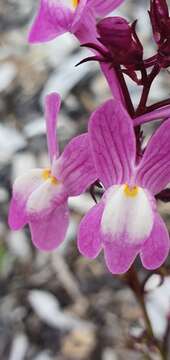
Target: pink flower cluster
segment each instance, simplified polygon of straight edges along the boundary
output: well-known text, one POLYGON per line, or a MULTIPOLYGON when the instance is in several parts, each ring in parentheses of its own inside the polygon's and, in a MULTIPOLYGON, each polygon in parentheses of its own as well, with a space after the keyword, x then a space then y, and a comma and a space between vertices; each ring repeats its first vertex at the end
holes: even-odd
POLYGON ((136 33, 136 23, 130 25, 125 19, 118 17, 109 17, 98 21, 99 17, 104 17, 121 4, 124 0, 64 0, 41 0, 39 9, 28 38, 31 43, 43 42, 51 40, 67 31, 75 35, 80 42, 92 49, 94 55, 82 62, 92 60, 99 61, 103 72, 107 79, 114 97, 103 104, 91 115, 87 133, 76 137, 68 144, 60 156, 56 134, 56 124, 61 102, 60 97, 57 93, 50 94, 46 97, 45 106, 45 114, 50 165, 47 169, 35 169, 16 179, 13 188, 13 194, 9 211, 9 224, 12 229, 18 230, 28 223, 30 227, 32 240, 36 247, 44 251, 50 251, 54 249, 64 240, 69 221, 69 214, 67 202, 69 196, 76 196, 82 193, 95 183, 103 187, 103 194, 100 200, 86 215, 81 221, 78 232, 78 249, 85 256, 94 260, 103 249, 107 267, 113 275, 126 272, 139 254, 143 265, 146 269, 155 269, 161 266, 169 254, 170 243, 168 231, 164 222, 157 210, 157 198, 169 201, 169 191, 167 187, 170 179, 170 99, 147 106, 147 101, 152 83, 163 67, 169 66, 170 52, 170 19, 167 5, 165 0, 151 0, 150 18, 153 30, 153 38, 157 45, 157 53, 148 59, 143 59, 143 47, 136 33), (157 119, 163 119, 162 123, 144 149, 141 127, 145 123, 157 119), (133 102, 126 83, 126 76, 130 77, 136 85, 143 89, 138 107, 135 109, 133 102))

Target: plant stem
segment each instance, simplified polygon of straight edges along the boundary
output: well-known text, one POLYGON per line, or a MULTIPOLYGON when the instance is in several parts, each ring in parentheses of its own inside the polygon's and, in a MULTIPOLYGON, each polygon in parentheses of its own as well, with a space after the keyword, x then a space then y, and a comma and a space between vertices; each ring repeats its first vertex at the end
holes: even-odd
POLYGON ((120 83, 121 87, 124 97, 126 105, 127 110, 132 118, 133 116, 134 118, 135 113, 133 104, 130 96, 129 91, 127 86, 122 72, 120 67, 117 66, 117 68, 115 68, 115 71, 118 79, 120 83))
POLYGON ((153 69, 148 77, 146 77, 146 79, 145 83, 143 87, 143 90, 140 102, 136 112, 136 115, 140 115, 141 113, 145 111, 146 107, 146 105, 148 98, 151 86, 153 82, 153 81, 158 74, 160 70, 159 65, 155 65, 153 69))
POLYGON ((148 112, 150 112, 160 108, 161 107, 167 106, 170 105, 170 99, 165 99, 167 100, 163 100, 147 107, 144 113, 142 113, 142 115, 148 112))
POLYGON ((142 311, 145 321, 146 325, 146 329, 149 336, 149 338, 154 338, 154 336, 152 326, 149 318, 148 315, 145 304, 144 297, 141 285, 139 280, 138 275, 136 271, 134 266, 133 265, 129 271, 128 270, 127 277, 127 281, 130 287, 133 291, 137 300, 139 303, 141 307, 142 311))
POLYGON ((138 274, 136 270, 134 265, 132 265, 132 266, 126 275, 126 280, 129 286, 135 295, 136 298, 141 308, 143 315, 143 317, 145 322, 147 337, 150 343, 154 344, 159 352, 160 356, 162 360, 167 360, 167 355, 164 350, 162 345, 155 337, 152 326, 146 307, 143 289, 139 279, 138 274))

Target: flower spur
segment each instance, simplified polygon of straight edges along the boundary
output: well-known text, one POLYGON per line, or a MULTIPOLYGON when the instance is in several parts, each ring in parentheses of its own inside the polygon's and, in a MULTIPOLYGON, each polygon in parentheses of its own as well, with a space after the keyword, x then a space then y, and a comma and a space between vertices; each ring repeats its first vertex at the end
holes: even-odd
POLYGON ((92 208, 83 219, 80 225, 78 237, 78 246, 81 253, 89 258, 95 258, 103 248, 108 269, 114 274, 124 273, 128 270, 138 254, 145 268, 150 269, 158 268, 165 260, 168 254, 170 245, 168 231, 156 208, 155 195, 165 188, 170 180, 170 144, 169 140, 170 132, 170 119, 165 121, 151 138, 141 159, 137 159, 136 152, 136 143, 133 122, 121 103, 111 100, 109 100, 92 115, 89 125, 89 137, 98 179, 100 180, 106 190, 99 203, 92 208))
POLYGON ((68 196, 75 196, 85 191, 88 186, 96 180, 96 175, 89 151, 89 143, 87 134, 83 134, 74 138, 70 142, 65 148, 62 154, 59 157, 59 149, 56 134, 56 127, 57 117, 60 107, 60 98, 58 94, 52 93, 46 97, 45 108, 45 113, 47 132, 47 138, 49 154, 51 165, 51 169, 37 169, 31 170, 16 179, 13 188, 13 194, 9 210, 9 225, 14 230, 18 230, 28 223, 30 227, 33 242, 36 247, 44 251, 49 251, 55 249, 64 239, 67 230, 69 219, 69 215, 67 202, 68 196))

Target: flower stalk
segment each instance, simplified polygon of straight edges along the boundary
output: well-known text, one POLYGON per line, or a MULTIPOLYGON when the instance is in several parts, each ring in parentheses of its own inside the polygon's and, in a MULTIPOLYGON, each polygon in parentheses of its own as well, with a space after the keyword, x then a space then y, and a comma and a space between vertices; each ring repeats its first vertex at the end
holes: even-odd
MULTIPOLYGON (((145 302, 145 295, 143 289, 142 283, 140 282, 139 275, 136 269, 135 270, 135 265, 132 265, 128 272, 126 273, 125 278, 126 282, 134 294, 137 301, 140 307, 142 312, 146 330, 146 336, 148 341, 148 345, 150 344, 155 346, 160 356, 160 360, 168 360, 167 349, 164 345, 165 341, 167 341, 167 337, 165 335, 165 339, 163 343, 163 344, 155 338, 155 337, 153 329, 152 324, 149 317, 145 302)), ((169 324, 168 326, 168 331, 169 329, 169 324)))

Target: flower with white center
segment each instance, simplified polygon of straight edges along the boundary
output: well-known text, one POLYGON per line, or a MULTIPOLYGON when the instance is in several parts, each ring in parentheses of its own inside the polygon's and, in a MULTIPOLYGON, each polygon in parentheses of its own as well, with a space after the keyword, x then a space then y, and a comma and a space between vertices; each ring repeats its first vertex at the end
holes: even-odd
POLYGON ((106 190, 100 202, 91 209, 81 222, 78 237, 78 246, 81 253, 90 258, 95 258, 103 248, 108 269, 114 274, 124 273, 129 269, 135 258, 139 254, 144 267, 148 269, 154 269, 159 267, 165 260, 169 252, 170 243, 168 231, 163 221, 159 215, 156 206, 155 195, 165 188, 170 181, 170 119, 164 122, 151 138, 140 162, 136 160, 136 143, 133 125, 133 121, 129 116, 122 104, 114 100, 109 100, 103 105, 92 115, 89 126, 89 137, 94 161, 98 178, 106 190))
POLYGON ((56 134, 56 124, 61 101, 58 94, 52 93, 46 97, 45 109, 47 133, 47 138, 49 154, 51 164, 50 168, 42 169, 37 169, 31 170, 25 174, 17 178, 13 187, 13 194, 9 210, 9 225, 13 230, 17 230, 21 228, 27 223, 29 224, 34 245, 40 249, 46 251, 54 250, 64 239, 68 227, 69 215, 67 202, 68 196, 75 196, 80 194, 86 190, 88 186, 96 180, 96 174, 90 154, 88 134, 83 134, 72 139, 59 157, 59 149, 56 134))

